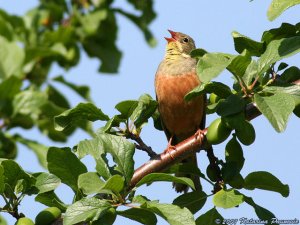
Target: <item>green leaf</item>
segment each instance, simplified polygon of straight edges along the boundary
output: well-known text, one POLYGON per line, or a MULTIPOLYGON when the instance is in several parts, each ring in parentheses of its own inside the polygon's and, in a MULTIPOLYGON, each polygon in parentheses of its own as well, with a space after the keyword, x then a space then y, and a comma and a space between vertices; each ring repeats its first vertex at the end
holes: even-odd
POLYGON ((288 83, 290 83, 296 80, 300 79, 300 69, 298 67, 292 66, 287 69, 281 74, 280 79, 286 81, 288 83))
POLYGON ((263 97, 257 94, 254 95, 254 101, 260 111, 269 121, 277 132, 281 132, 285 130, 287 123, 289 117, 293 110, 295 106, 294 102, 293 97, 287 94, 279 93, 277 93, 272 96, 268 97, 263 97))
POLYGON ((283 184, 280 180, 270 173, 269 172, 261 171, 257 171, 249 174, 245 177, 245 188, 251 190, 255 189, 255 188, 272 191, 280 193, 283 197, 287 197, 289 194, 289 186, 285 184, 283 184))
POLYGON ((251 56, 248 50, 244 50, 241 55, 236 56, 231 62, 228 66, 227 68, 230 72, 236 76, 242 77, 245 73, 246 70, 248 66, 251 62, 251 56))
POLYGON ((245 196, 244 195, 244 199, 246 203, 250 205, 254 208, 255 212, 259 219, 264 220, 269 220, 269 222, 268 224, 275 224, 270 222, 272 221, 270 221, 272 218, 276 218, 274 214, 268 210, 258 205, 254 202, 252 198, 245 196))
POLYGON ((48 100, 53 103, 57 106, 61 107, 62 108, 66 109, 70 108, 70 105, 68 101, 64 95, 57 89, 53 86, 49 84, 47 87, 46 92, 48 96, 48 100))
POLYGON ((35 179, 23 170, 15 161, 11 160, 4 160, 0 162, 4 170, 3 177, 4 175, 4 183, 10 186, 10 187, 13 191, 17 186, 18 185, 20 185, 20 180, 23 184, 22 183, 23 187, 25 184, 25 189, 21 192, 25 193, 30 190, 30 188, 34 185, 35 181, 35 179))
POLYGON ((117 72, 122 54, 121 53, 115 44, 117 36, 117 32, 118 28, 116 22, 115 14, 111 11, 108 11, 106 19, 101 22, 101 25, 95 34, 87 37, 85 36, 81 38, 83 38, 82 45, 87 54, 91 57, 95 57, 101 60, 101 65, 99 69, 100 72, 109 73, 113 73, 117 72))
POLYGON ((55 129, 59 131, 61 131, 65 129, 70 126, 74 126, 74 124, 78 124, 81 121, 90 121, 103 120, 101 121, 109 120, 109 117, 101 111, 101 110, 91 103, 80 103, 74 108, 66 111, 59 115, 54 118, 55 124, 55 129))
POLYGON ((289 37, 293 37, 298 35, 297 33, 299 30, 300 29, 296 26, 299 24, 294 25, 287 23, 282 23, 280 27, 271 29, 264 32, 263 33, 261 40, 268 44, 273 40, 276 40, 289 37))
POLYGON ((272 21, 282 14, 284 11, 291 7, 295 5, 300 4, 300 0, 273 0, 270 6, 269 7, 267 14, 269 20, 272 21))
POLYGON ((50 191, 48 192, 47 192, 39 194, 35 197, 35 201, 38 202, 39 202, 49 207, 56 207, 60 209, 64 212, 66 210, 67 206, 67 205, 62 202, 54 192, 55 191, 50 191))
POLYGON ((266 50, 261 56, 258 61, 258 74, 262 74, 267 71, 272 64, 284 58, 285 58, 289 57, 299 52, 300 50, 300 36, 294 36, 296 37, 284 38, 278 40, 274 40, 269 43, 266 50))
POLYGON ((84 198, 80 200, 69 206, 66 211, 64 218, 64 225, 72 225, 83 221, 87 222, 91 221, 95 221, 104 214, 110 207, 111 209, 111 204, 104 200, 100 200, 96 198, 84 198))
POLYGON ((97 137, 91 140, 85 141, 80 142, 77 150, 80 158, 88 154, 92 155, 96 159, 97 165, 97 170, 100 175, 107 179, 111 176, 111 170, 108 165, 107 159, 105 157, 105 153, 110 153, 113 157, 113 159, 117 166, 113 168, 116 170, 115 173, 121 173, 125 178, 125 182, 127 185, 130 181, 134 171, 134 163, 133 159, 134 149, 134 144, 130 142, 123 137, 113 135, 104 133, 100 133, 102 134, 97 134, 97 137))
POLYGON ((222 98, 226 98, 230 95, 232 94, 231 89, 226 85, 220 82, 212 82, 205 84, 203 83, 198 86, 191 91, 185 96, 185 100, 188 101, 197 96, 207 93, 214 93, 218 96, 222 98))
POLYGON ((224 190, 222 189, 215 194, 213 198, 213 202, 215 206, 220 207, 225 209, 234 207, 243 203, 244 199, 243 200, 243 195, 241 194, 237 191, 232 189, 233 190, 224 190))
POLYGON ((37 142, 32 140, 27 139, 19 135, 15 135, 14 138, 20 143, 24 145, 30 149, 34 151, 38 158, 40 164, 45 168, 47 167, 47 163, 46 159, 48 150, 48 147, 37 142))
POLYGON ((13 101, 13 105, 14 109, 13 115, 15 115, 18 113, 27 115, 31 115, 32 119, 37 119, 40 112, 40 110, 41 106, 45 104, 47 101, 47 97, 45 93, 38 91, 26 90, 28 91, 23 91, 16 95, 13 101))
POLYGON ((136 187, 138 187, 144 184, 149 184, 153 182, 159 181, 163 181, 179 183, 184 184, 190 187, 195 190, 195 187, 193 182, 190 178, 182 177, 176 177, 172 175, 163 173, 152 173, 143 177, 136 185, 136 187))
POLYGON ((57 76, 59 77, 55 77, 53 80, 61 83, 65 85, 70 88, 82 97, 87 100, 90 101, 90 90, 88 86, 82 85, 77 85, 67 81, 65 79, 63 76, 57 76))
POLYGON ((259 56, 264 52, 265 48, 264 44, 262 42, 258 42, 253 40, 248 37, 241 34, 235 31, 233 31, 232 34, 234 41, 235 49, 238 53, 242 53, 245 49, 246 50, 252 55, 255 56, 259 56))
POLYGON ((110 190, 114 193, 118 195, 124 188, 124 178, 119 175, 115 175, 111 177, 105 182, 105 183, 102 188, 102 189, 106 189, 110 190))
POLYGON ((36 181, 35 185, 39 191, 39 194, 55 190, 60 184, 61 183, 60 179, 56 176, 52 174, 45 173, 41 173, 36 177, 36 181))
POLYGON ((130 208, 130 209, 123 211, 117 211, 117 214, 130 219, 133 220, 134 220, 142 224, 149 225, 156 225, 157 223, 157 219, 154 213, 151 212, 147 210, 139 208, 130 208))
POLYGON ((50 147, 48 151, 47 157, 48 167, 49 172, 55 175, 61 179, 61 181, 71 187, 75 193, 78 191, 78 185, 77 187, 78 179, 79 175, 87 172, 87 169, 85 165, 77 158, 75 154, 73 154, 69 148, 62 148, 50 147))
POLYGON ((208 196, 207 196, 205 192, 201 191, 194 191, 192 192, 186 193, 182 195, 181 195, 175 199, 174 198, 173 204, 177 205, 183 208, 184 207, 188 208, 193 214, 194 214, 200 210, 204 205, 208 196))
POLYGON ((235 114, 243 111, 245 108, 246 103, 245 102, 243 98, 237 95, 229 95, 224 101, 220 101, 218 105, 217 106, 216 110, 219 116, 227 116, 235 114))
POLYGON ((99 27, 101 24, 101 22, 107 18, 107 10, 105 9, 98 9, 96 10, 91 12, 80 16, 78 16, 78 18, 82 26, 81 26, 83 30, 87 36, 92 35, 94 35, 97 31, 99 27))
POLYGON ((132 113, 130 119, 135 122, 134 123, 136 127, 140 127, 141 126, 148 121, 148 120, 152 115, 155 111, 157 107, 157 102, 154 100, 153 100, 151 96, 147 94, 144 94, 139 98, 137 107, 135 109, 132 113))
POLYGON ((141 207, 146 209, 160 216, 164 219, 171 225, 195 225, 195 220, 194 222, 193 214, 186 208, 182 208, 178 206, 170 204, 162 204, 155 201, 151 201, 143 204, 141 207))
POLYGON ((120 102, 114 107, 121 113, 121 118, 127 119, 128 118, 129 118, 137 106, 138 105, 138 101, 134 100, 128 100, 120 102))
POLYGON ((206 53, 208 53, 205 49, 199 48, 192 50, 190 54, 192 58, 199 58, 203 57, 206 53))
POLYGON ((253 79, 257 77, 259 75, 258 72, 258 65, 257 61, 253 60, 252 60, 250 64, 248 66, 245 72, 245 73, 242 78, 243 78, 244 83, 248 86, 252 83, 253 79))
POLYGON ((264 93, 272 93, 270 94, 282 93, 292 95, 299 97, 300 97, 300 85, 286 85, 284 86, 266 86, 263 90, 264 93))
POLYGON ((7 223, 5 219, 0 215, 0 225, 7 225, 7 223))
POLYGON ((2 194, 4 192, 5 188, 5 182, 4 184, 5 180, 4 173, 4 169, 2 165, 0 165, 0 193, 2 194))
POLYGON ((0 80, 7 78, 13 75, 19 76, 23 73, 22 72, 21 70, 24 62, 25 56, 24 49, 21 48, 17 42, 10 42, 5 39, 6 38, 0 37, 0 80))
POLYGON ((203 56, 203 57, 199 59, 197 66, 197 73, 200 79, 203 83, 207 83, 220 74, 231 62, 234 58, 235 56, 233 55, 221 53, 208 53, 203 56))
POLYGON ((196 225, 218 225, 223 223, 223 218, 216 209, 217 208, 212 208, 204 214, 203 214, 196 219, 196 225))
POLYGON ((88 172, 86 173, 80 174, 78 178, 78 188, 82 190, 84 194, 88 195, 93 194, 99 193, 99 192, 104 184, 104 182, 100 179, 99 175, 95 172, 88 172))
POLYGON ((77 151, 79 158, 82 158, 88 154, 94 157, 95 160, 97 165, 96 166, 98 173, 101 176, 105 179, 107 179, 111 176, 111 172, 108 163, 107 159, 105 157, 106 152, 105 151, 103 140, 100 138, 95 138, 90 140, 86 140, 79 142, 77 149, 77 151))

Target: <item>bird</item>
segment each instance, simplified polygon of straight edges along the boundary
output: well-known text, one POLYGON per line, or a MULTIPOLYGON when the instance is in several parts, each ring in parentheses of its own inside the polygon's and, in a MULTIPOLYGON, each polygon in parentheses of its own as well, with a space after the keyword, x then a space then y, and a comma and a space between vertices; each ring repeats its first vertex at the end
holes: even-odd
MULTIPOLYGON (((168 145, 166 151, 171 154, 171 150, 176 150, 174 146, 189 137, 205 128, 205 118, 206 98, 205 94, 196 97, 189 101, 184 101, 184 96, 196 87, 201 84, 201 82, 196 72, 197 59, 190 57, 190 52, 196 48, 194 40, 189 36, 180 32, 169 30, 171 37, 165 37, 167 44, 164 58, 159 65, 155 77, 155 87, 156 97, 158 104, 158 110, 160 114, 161 123, 168 140, 168 145)), ((195 184, 196 190, 201 188, 199 176, 196 175, 175 173, 175 176, 183 176, 191 178, 195 184)), ((188 186, 180 183, 173 183, 173 186, 177 192, 188 192, 188 186)), ((197 164, 196 152, 180 162, 184 163, 193 163, 197 164)))

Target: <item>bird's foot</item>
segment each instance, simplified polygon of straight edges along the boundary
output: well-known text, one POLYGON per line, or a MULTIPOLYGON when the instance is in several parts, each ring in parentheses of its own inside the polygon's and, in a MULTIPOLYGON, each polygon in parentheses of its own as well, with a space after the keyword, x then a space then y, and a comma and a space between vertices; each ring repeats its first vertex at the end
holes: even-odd
POLYGON ((169 141, 166 149, 165 149, 164 153, 168 153, 173 160, 174 158, 173 154, 172 156, 172 151, 176 151, 177 150, 175 146, 171 144, 172 142, 172 136, 169 141))
POLYGON ((204 130, 198 129, 194 135, 195 139, 197 139, 201 138, 202 139, 205 134, 204 130))

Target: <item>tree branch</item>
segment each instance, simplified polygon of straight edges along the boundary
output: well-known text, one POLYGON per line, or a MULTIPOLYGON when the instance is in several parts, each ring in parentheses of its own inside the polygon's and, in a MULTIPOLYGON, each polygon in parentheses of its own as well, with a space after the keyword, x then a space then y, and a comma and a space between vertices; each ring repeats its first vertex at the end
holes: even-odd
MULTIPOLYGON (((131 180, 130 188, 132 188, 145 176, 151 173, 156 172, 160 172, 168 168, 174 164, 180 161, 195 152, 205 148, 205 136, 208 129, 204 129, 203 135, 194 136, 194 135, 181 142, 175 146, 176 150, 174 150, 170 153, 164 151, 164 152, 156 156, 135 170, 135 171, 131 180)), ((245 113, 247 120, 251 120, 262 114, 257 108, 254 103, 251 103, 246 106, 245 113)), ((211 158, 211 153, 209 153, 211 158)))

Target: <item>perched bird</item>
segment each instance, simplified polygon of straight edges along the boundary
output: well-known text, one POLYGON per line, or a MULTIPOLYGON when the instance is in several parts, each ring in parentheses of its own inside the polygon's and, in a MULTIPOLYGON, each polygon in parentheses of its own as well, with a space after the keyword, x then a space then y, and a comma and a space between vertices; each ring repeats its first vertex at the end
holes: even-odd
MULTIPOLYGON (((174 149, 174 146, 180 142, 196 133, 199 129, 203 129, 205 125, 205 117, 206 95, 198 96, 190 101, 185 101, 184 96, 201 83, 196 73, 196 59, 190 57, 190 53, 195 47, 194 40, 189 36, 182 33, 169 30, 172 38, 165 38, 167 41, 166 53, 164 59, 160 64, 156 73, 155 82, 155 88, 158 105, 158 109, 160 113, 162 125, 169 142, 168 145, 167 151, 174 149)), ((177 176, 185 176, 189 177, 193 180, 196 187, 201 188, 199 177, 195 175, 179 174, 174 174, 177 176)), ((189 189, 186 185, 177 183, 173 184, 177 192, 185 192, 189 189)), ((196 152, 195 154, 182 161, 183 162, 195 163, 197 166, 196 152)))

